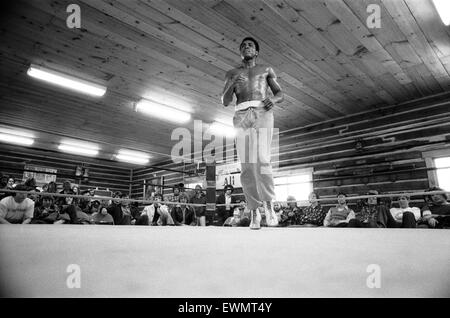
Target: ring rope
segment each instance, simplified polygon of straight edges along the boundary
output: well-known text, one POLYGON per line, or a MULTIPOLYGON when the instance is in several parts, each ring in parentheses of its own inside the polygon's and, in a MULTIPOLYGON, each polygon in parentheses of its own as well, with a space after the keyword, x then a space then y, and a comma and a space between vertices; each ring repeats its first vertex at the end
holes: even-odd
MULTIPOLYGON (((96 200, 111 200, 123 202, 135 202, 145 204, 159 203, 169 205, 177 205, 181 202, 173 201, 145 200, 127 198, 129 199, 116 198, 105 196, 90 196, 71 194, 52 193, 44 192, 24 191, 4 189, 0 189, 0 193, 20 193, 44 196, 61 197, 66 197, 96 200)), ((373 195, 351 196, 344 198, 347 200, 357 200, 371 198, 378 198, 406 196, 410 197, 415 196, 430 196, 436 194, 450 194, 450 192, 444 191, 433 191, 427 192, 421 191, 423 192, 411 192, 384 194, 373 195)), ((276 203, 305 203, 310 204, 309 200, 292 200, 288 201, 273 201, 276 203)), ((182 205, 201 207, 205 207, 210 204, 183 203, 182 205)), ((243 204, 239 203, 232 203, 230 204, 215 204, 216 207, 231 206, 239 206, 243 204)), ((333 201, 338 200, 336 196, 331 198, 315 199, 319 202, 328 201, 333 201)))

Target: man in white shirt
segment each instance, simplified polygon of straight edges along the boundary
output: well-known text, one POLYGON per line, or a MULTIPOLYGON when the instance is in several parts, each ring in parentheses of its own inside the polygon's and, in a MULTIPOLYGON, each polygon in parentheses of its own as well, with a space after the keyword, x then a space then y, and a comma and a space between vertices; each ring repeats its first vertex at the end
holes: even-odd
POLYGON ((385 228, 416 228, 416 224, 421 216, 420 209, 413 207, 409 207, 409 197, 402 194, 398 196, 399 208, 392 208, 388 211, 380 210, 377 216, 377 221, 378 227, 385 228))
MULTIPOLYGON (((33 218, 34 210, 34 203, 31 199, 27 198, 27 194, 20 193, 16 193, 15 195, 3 198, 0 202, 0 224, 9 224, 16 223, 29 224, 33 218)), ((22 191, 27 191, 26 187, 23 185, 17 185, 13 190, 22 191)))
MULTIPOLYGON (((154 203, 145 207, 142 212, 140 218, 141 219, 137 224, 154 225, 174 225, 174 222, 171 215, 170 215, 168 206, 157 202, 154 203), (148 221, 144 220, 148 218, 148 221)), ((162 201, 162 194, 155 194, 154 201, 162 201)))

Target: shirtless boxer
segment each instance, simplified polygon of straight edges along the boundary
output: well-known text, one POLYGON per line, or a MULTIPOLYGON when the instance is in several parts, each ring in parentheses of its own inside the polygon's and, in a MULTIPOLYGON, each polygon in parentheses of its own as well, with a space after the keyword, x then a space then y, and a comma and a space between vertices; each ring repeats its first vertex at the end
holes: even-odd
POLYGON ((241 180, 248 207, 251 212, 250 229, 259 229, 261 218, 258 208, 262 201, 268 226, 278 226, 278 220, 273 208, 273 202, 275 198, 274 185, 270 160, 274 120, 272 109, 275 103, 283 102, 283 94, 274 71, 269 65, 256 65, 256 60, 259 53, 259 44, 255 39, 248 37, 241 42, 240 49, 242 63, 239 67, 227 72, 225 86, 222 96, 222 105, 227 106, 233 101, 233 94, 237 98, 233 120, 234 126, 238 131, 236 140, 238 156, 241 162, 241 180), (247 135, 249 142, 248 147, 244 144, 247 135), (268 88, 272 90, 273 96, 269 96, 268 88))

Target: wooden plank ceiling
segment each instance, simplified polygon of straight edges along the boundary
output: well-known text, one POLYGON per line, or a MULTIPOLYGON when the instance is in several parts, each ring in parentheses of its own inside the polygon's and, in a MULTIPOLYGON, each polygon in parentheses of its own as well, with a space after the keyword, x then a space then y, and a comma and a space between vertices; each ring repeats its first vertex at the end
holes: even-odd
MULTIPOLYGON (((238 46, 243 37, 250 35, 259 40, 261 48, 259 63, 271 64, 278 74, 286 96, 285 102, 276 107, 276 126, 282 131, 450 90, 450 30, 441 22, 431 0, 257 0, 171 0, 67 1, 66 0, 16 1, 5 10, 1 21, 0 68, 0 124, 34 130, 53 147, 63 135, 101 143, 104 154, 111 154, 121 147, 155 153, 151 163, 166 160, 175 142, 169 139, 176 125, 133 112, 133 103, 143 97, 156 98, 167 104, 190 109, 194 118, 209 123, 218 118, 232 118, 233 110, 219 105, 225 72, 239 64, 238 46), (32 79, 25 74, 30 63, 48 66, 105 84, 109 89, 104 97, 96 99, 59 89, 32 79), (81 8, 81 29, 68 29, 66 7, 77 2, 81 8), (381 28, 368 28, 366 21, 369 15, 366 8, 371 3, 381 7, 381 28)), ((191 122, 183 126, 193 129, 191 122)))

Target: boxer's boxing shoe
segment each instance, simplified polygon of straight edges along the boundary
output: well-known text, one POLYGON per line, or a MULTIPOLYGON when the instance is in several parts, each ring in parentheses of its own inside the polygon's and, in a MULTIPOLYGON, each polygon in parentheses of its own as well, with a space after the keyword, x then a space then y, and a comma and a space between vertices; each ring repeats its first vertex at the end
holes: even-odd
POLYGON ((261 220, 261 215, 258 209, 254 209, 256 210, 251 210, 250 215, 251 213, 251 216, 250 229, 252 229, 256 230, 261 228, 261 224, 260 226, 261 220))

